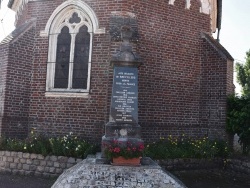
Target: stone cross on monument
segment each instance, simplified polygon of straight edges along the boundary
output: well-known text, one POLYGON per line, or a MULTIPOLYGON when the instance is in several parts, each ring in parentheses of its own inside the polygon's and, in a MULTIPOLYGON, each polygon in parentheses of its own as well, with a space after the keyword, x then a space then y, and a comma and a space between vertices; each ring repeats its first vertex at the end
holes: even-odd
POLYGON ((130 42, 132 35, 132 29, 128 26, 123 26, 121 29, 121 37, 123 41, 120 47, 120 51, 111 58, 111 65, 114 70, 112 91, 110 113, 110 118, 109 122, 105 125, 105 134, 102 139, 102 146, 108 144, 114 140, 117 140, 122 143, 124 143, 125 147, 127 142, 142 143, 141 136, 141 128, 138 123, 138 68, 142 63, 141 58, 133 51, 132 46, 130 42))

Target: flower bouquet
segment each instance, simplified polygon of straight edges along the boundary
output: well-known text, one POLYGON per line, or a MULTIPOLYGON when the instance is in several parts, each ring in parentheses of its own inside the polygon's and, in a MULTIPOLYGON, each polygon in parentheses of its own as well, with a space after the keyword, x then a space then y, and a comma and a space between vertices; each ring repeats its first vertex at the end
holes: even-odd
POLYGON ((104 151, 105 155, 108 159, 112 159, 114 165, 140 165, 140 160, 143 154, 144 147, 144 143, 142 142, 132 142, 130 141, 124 142, 118 140, 114 140, 109 144, 107 144, 103 147, 105 148, 104 151))

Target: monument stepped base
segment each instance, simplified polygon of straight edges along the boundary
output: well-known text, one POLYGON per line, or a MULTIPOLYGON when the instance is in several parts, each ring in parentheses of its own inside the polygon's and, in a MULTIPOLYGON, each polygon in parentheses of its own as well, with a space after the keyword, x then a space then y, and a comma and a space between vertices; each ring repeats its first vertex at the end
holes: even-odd
POLYGON ((141 166, 137 167, 125 166, 115 166, 108 164, 109 162, 101 157, 101 154, 97 154, 96 156, 90 156, 86 159, 74 166, 64 172, 57 180, 52 187, 53 188, 116 188, 114 187, 121 188, 171 188, 185 188, 185 186, 176 178, 169 173, 163 170, 159 165, 149 158, 142 158, 141 162, 141 166))

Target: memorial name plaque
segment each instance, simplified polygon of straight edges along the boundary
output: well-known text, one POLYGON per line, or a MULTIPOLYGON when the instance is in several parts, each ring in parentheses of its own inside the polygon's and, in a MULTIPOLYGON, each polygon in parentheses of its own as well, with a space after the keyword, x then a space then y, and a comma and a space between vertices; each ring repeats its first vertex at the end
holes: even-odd
POLYGON ((120 123, 137 124, 138 122, 138 70, 137 68, 129 67, 114 67, 114 71, 113 86, 112 90, 111 109, 111 115, 113 119, 116 123, 120 123))

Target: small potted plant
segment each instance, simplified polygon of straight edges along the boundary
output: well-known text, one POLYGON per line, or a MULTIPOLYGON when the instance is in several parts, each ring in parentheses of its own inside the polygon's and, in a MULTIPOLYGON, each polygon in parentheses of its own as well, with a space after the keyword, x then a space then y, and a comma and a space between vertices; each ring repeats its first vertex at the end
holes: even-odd
POLYGON ((135 166, 136 165, 140 165, 140 160, 143 154, 144 147, 144 143, 142 142, 136 142, 128 141, 126 142, 117 140, 113 140, 110 144, 107 144, 103 147, 105 148, 104 151, 105 155, 108 159, 112 160, 114 165, 131 165, 135 166))

